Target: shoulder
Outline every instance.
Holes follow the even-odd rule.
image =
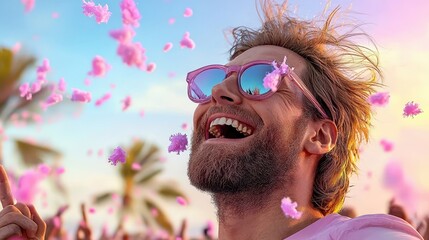
[[[373,240],[397,240],[401,239],[420,240],[424,240],[411,225],[402,219],[390,215],[382,214],[363,215],[353,219],[336,214],[330,214],[303,229],[302,230],[287,238],[285,240],[299,240],[303,239],[310,240],[344,240]]]
[[[393,216],[385,214],[371,214],[357,217],[343,222],[337,226],[341,228],[340,232],[343,237],[338,239],[393,239],[391,240],[400,239],[423,239],[415,229],[407,222],[400,218]]]

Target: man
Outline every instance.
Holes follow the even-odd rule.
[[[194,130],[188,172],[191,183],[201,190],[210,192],[216,205],[219,223],[219,240],[260,239],[423,239],[406,221],[387,215],[368,215],[352,219],[335,214],[342,206],[349,184],[349,176],[356,171],[360,142],[368,139],[371,111],[367,98],[380,84],[376,81],[381,75],[378,65],[377,53],[353,42],[352,37],[367,37],[364,33],[345,32],[332,24],[339,11],[334,10],[322,24],[295,19],[286,14],[286,3],[280,6],[266,0],[262,7],[265,19],[262,29],[237,28],[233,30],[234,42],[229,63],[225,65],[210,65],[191,72],[187,75],[188,93],[191,100],[199,104],[194,113]],[[300,215],[285,216],[279,203],[285,196],[297,203]]]

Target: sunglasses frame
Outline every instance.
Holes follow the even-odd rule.
[[[220,69],[224,71],[226,76],[235,71],[238,74],[237,79],[237,86],[241,94],[246,98],[253,100],[261,100],[265,99],[269,97],[275,93],[271,89],[266,93],[258,95],[251,95],[244,91],[241,87],[241,76],[244,71],[252,66],[260,64],[266,64],[272,66],[273,62],[266,60],[258,60],[247,63],[243,65],[232,65],[228,66],[219,64],[215,64],[204,66],[188,73],[186,80],[188,84],[188,96],[190,100],[196,103],[202,104],[206,103],[210,101],[212,95],[207,96],[205,99],[196,99],[192,97],[192,90],[191,86],[195,80],[196,76],[205,71],[211,69]],[[294,69],[287,66],[288,70],[287,73],[282,75],[282,80],[285,75],[289,79],[296,84],[298,88],[302,91],[303,95],[310,101],[322,116],[325,119],[330,119],[326,113],[314,96],[306,87],[302,80],[299,77],[293,70]],[[277,87],[281,86],[280,85],[281,81],[278,81]]]

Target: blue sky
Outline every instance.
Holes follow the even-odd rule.
[[[142,17],[134,41],[140,42],[146,50],[147,61],[157,63],[156,71],[149,73],[126,66],[116,54],[117,43],[107,35],[110,30],[122,28],[119,0],[99,0],[97,4],[108,4],[112,15],[108,23],[97,24],[94,18],[90,18],[82,14],[82,1],[36,0],[35,8],[26,14],[21,1],[0,1],[0,46],[12,47],[17,41],[22,44],[21,52],[36,56],[38,60],[35,67],[27,72],[23,80],[31,83],[36,77],[36,67],[45,58],[49,58],[52,69],[47,79],[56,82],[62,77],[67,81],[68,97],[73,87],[92,92],[93,102],[75,108],[82,111],[76,118],[72,111],[64,111],[52,118],[54,107],[45,114],[51,116],[49,120],[40,126],[21,128],[8,127],[7,134],[11,137],[25,137],[49,144],[64,153],[63,164],[67,170],[64,179],[71,190],[80,192],[69,197],[72,202],[86,201],[96,192],[91,182],[98,182],[97,189],[120,188],[115,169],[106,162],[110,150],[119,145],[125,146],[130,144],[133,138],[142,138],[159,145],[168,159],[165,164],[166,170],[163,177],[175,179],[193,198],[193,204],[186,210],[176,209],[175,221],[180,221],[181,217],[192,216],[191,224],[195,232],[201,226],[203,219],[215,219],[209,198],[188,185],[186,174],[188,152],[178,155],[167,153],[168,139],[171,134],[179,132],[191,135],[192,113],[196,105],[187,99],[185,78],[186,73],[203,65],[227,62],[229,45],[225,35],[231,27],[242,26],[257,27],[260,23],[255,7],[257,1],[249,0],[228,1],[224,0],[135,0]],[[428,90],[427,85],[421,85],[428,76],[416,66],[427,66],[427,59],[420,55],[428,50],[423,43],[429,36],[429,26],[414,25],[427,18],[425,10],[418,11],[413,19],[412,12],[425,2],[414,0],[403,8],[407,15],[408,30],[414,34],[419,34],[421,42],[415,41],[406,53],[403,48],[411,40],[396,21],[398,16],[394,7],[381,11],[386,4],[396,6],[400,1],[351,1],[331,1],[331,8],[338,5],[345,9],[351,9],[362,14],[356,15],[358,19],[372,24],[367,27],[381,46],[381,60],[386,62],[385,69],[391,70],[392,75],[387,74],[389,90],[397,94],[392,97],[392,108],[381,110],[377,117],[376,128],[373,138],[375,143],[367,149],[367,159],[375,158],[381,154],[377,147],[377,141],[384,136],[396,141],[404,148],[393,157],[405,160],[415,143],[407,141],[410,131],[414,137],[422,138],[427,130],[427,117],[416,118],[414,122],[402,119],[400,111],[402,104],[412,98],[422,103],[428,103],[422,93]],[[288,1],[300,18],[311,18],[324,9],[326,1]],[[102,56],[112,67],[104,78],[91,78],[91,86],[85,86],[84,81],[91,68],[91,61],[97,55]],[[413,71],[415,84],[406,89],[402,88],[397,77],[405,78],[410,75],[397,67],[398,61],[403,54],[408,54],[408,64]],[[13,145],[8,140],[5,144],[5,164],[22,170],[17,163]],[[362,171],[374,171],[376,177],[380,177],[383,165],[390,156],[386,156],[376,164],[362,163]],[[187,30],[196,44],[196,49],[180,49],[179,42]],[[385,194],[375,206],[360,207],[361,212],[373,212],[381,208],[390,195]],[[415,155],[416,162],[406,161],[412,167],[408,170],[418,176],[423,156]],[[112,98],[100,107],[94,107],[94,101],[107,92],[112,92]],[[134,99],[131,106],[126,112],[121,112],[121,102],[128,94]],[[95,152],[103,148],[104,157],[86,155],[89,148]],[[197,209],[209,206],[212,210],[208,215],[197,215]],[[161,50],[166,42],[173,42],[172,51],[165,53]],[[184,18],[183,13],[186,7],[193,8],[193,17]],[[351,196],[359,196],[364,186],[356,180],[357,189]],[[79,216],[72,213],[76,209],[71,209],[69,218],[71,227]],[[181,129],[182,122],[190,126],[187,131]],[[60,204],[62,200],[53,200],[52,207]],[[374,190],[382,189],[376,179]],[[57,19],[51,18],[54,11],[60,15]],[[54,209],[44,209],[45,214],[53,213]],[[169,18],[175,18],[175,24],[168,24]],[[417,177],[416,182],[426,182],[422,177]],[[141,110],[145,111],[144,118],[138,114]],[[94,222],[101,223],[100,219],[94,216]],[[386,32],[386,28],[399,30]],[[427,184],[422,188],[429,189]],[[113,90],[111,84],[116,86]]]

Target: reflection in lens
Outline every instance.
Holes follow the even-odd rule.
[[[267,93],[271,89],[263,87],[263,80],[266,75],[274,70],[273,66],[269,64],[257,64],[259,65],[254,65],[250,67],[243,71],[242,75],[241,73],[240,86],[243,91],[250,95],[261,95]]]
[[[191,94],[194,99],[201,100],[206,98],[211,95],[212,88],[223,81],[225,77],[225,73],[223,69],[216,68],[212,68],[204,71],[197,75],[194,80],[190,87],[191,87]]]

